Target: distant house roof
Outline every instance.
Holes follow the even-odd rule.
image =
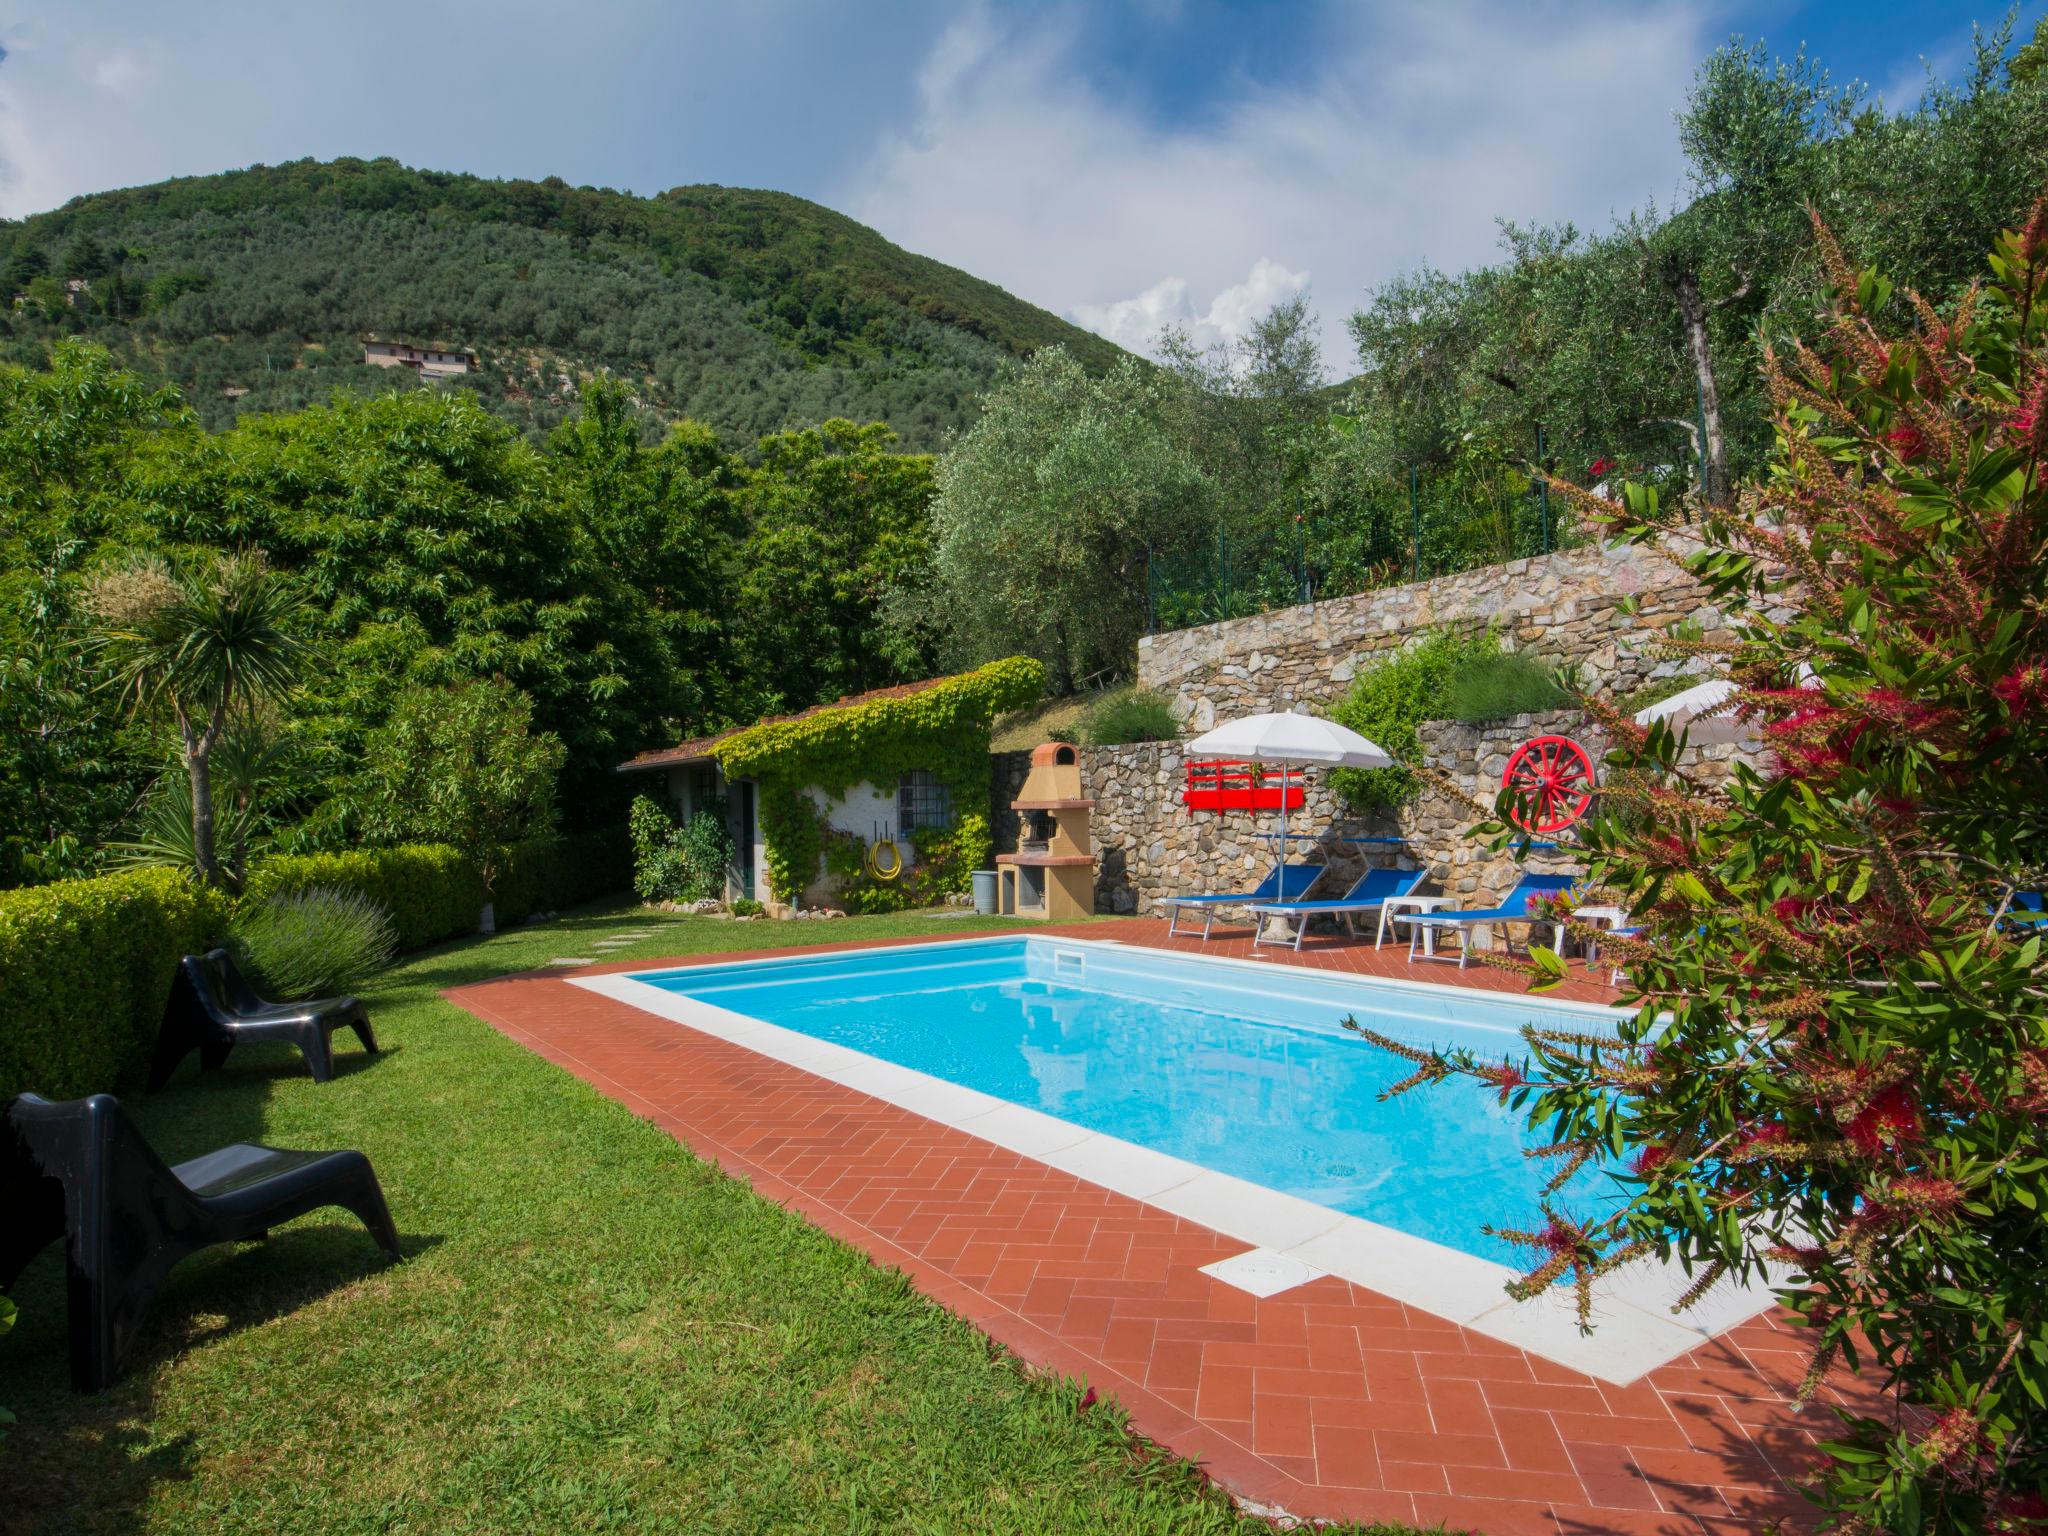
[[[793,713],[768,717],[746,726],[737,726],[717,734],[687,740],[672,747],[644,752],[620,764],[615,771],[624,773],[690,765],[714,760],[712,750],[718,744],[756,725],[785,723],[879,700],[912,696],[953,680],[950,675],[870,690]]]

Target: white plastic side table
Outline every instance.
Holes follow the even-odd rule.
[[[1590,905],[1573,908],[1571,914],[1572,919],[1609,931],[1629,926],[1631,914],[1626,908],[1608,905]],[[1586,949],[1586,962],[1590,968],[1597,962],[1597,941],[1589,940]]]
[[[1383,902],[1374,949],[1381,948],[1390,924],[1396,925],[1398,938],[1398,926],[1405,920],[1400,913],[1419,914],[1432,912],[1453,903],[1457,898],[1448,895],[1436,896],[1405,895],[1389,898]]]

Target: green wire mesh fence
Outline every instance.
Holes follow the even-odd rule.
[[[1471,481],[1431,481],[1412,471],[1408,483],[1339,513],[1307,512],[1244,530],[1220,529],[1205,546],[1152,553],[1148,561],[1147,633],[1157,633],[1542,554],[1582,541],[1574,526],[1559,527],[1546,487],[1515,475],[1475,492]]]

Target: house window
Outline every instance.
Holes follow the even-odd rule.
[[[949,792],[931,771],[919,769],[904,773],[899,780],[898,797],[899,835],[908,838],[916,830],[922,828],[941,828],[950,824],[952,818]]]

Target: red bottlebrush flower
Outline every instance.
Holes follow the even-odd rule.
[[[1689,849],[1683,840],[1674,835],[1666,833],[1654,835],[1646,841],[1646,850],[1653,849],[1662,854],[1673,863],[1681,865],[1689,861],[1691,855]]]
[[[1916,428],[1909,425],[1902,425],[1885,433],[1883,440],[1902,462],[1913,463],[1925,457],[1928,445],[1925,436]]]
[[[1098,1400],[1097,1389],[1090,1385],[1085,1391],[1077,1406],[1077,1414],[1092,1408]]]
[[[2013,413],[2007,417],[2006,423],[2013,445],[2038,455],[2048,450],[2048,375],[2044,375],[2031,393]]]
[[[2033,1049],[2022,1052],[2018,1063],[2022,1084],[2009,1098],[2008,1102],[2013,1109],[2036,1115],[2048,1115],[2048,1050]]]
[[[1974,1111],[1981,1111],[1989,1107],[1989,1102],[1972,1073],[1966,1070],[1959,1070],[1945,1076],[1944,1082],[1953,1103]]]
[[[1844,1127],[1844,1135],[1859,1152],[1868,1157],[1878,1156],[1887,1148],[1916,1138],[1919,1127],[1919,1116],[1909,1089],[1904,1085],[1894,1085],[1874,1096]]]
[[[1935,1175],[1911,1175],[1891,1180],[1883,1203],[1898,1214],[1939,1220],[1951,1215],[1962,1202],[1965,1191],[1955,1181]]]
[[[1660,1143],[1653,1143],[1643,1146],[1638,1152],[1634,1161],[1634,1171],[1638,1176],[1647,1177],[1669,1162],[1673,1155],[1670,1148]]]
[[[1478,1075],[1498,1088],[1500,1101],[1505,1104],[1514,1092],[1525,1085],[1527,1080],[1522,1071],[1511,1063],[1504,1063],[1498,1067],[1480,1069]]]
[[[1580,1245],[1580,1234],[1554,1217],[1546,1226],[1540,1237],[1544,1248],[1554,1256],[1576,1252]]]
[[[1812,1245],[1779,1245],[1767,1251],[1766,1256],[1772,1260],[1812,1271],[1818,1270],[1829,1261],[1826,1249]]]
[[[1782,1123],[1773,1122],[1754,1128],[1732,1147],[1730,1156],[1732,1161],[1744,1161],[1767,1158],[1791,1142],[1790,1133]]]
[[[1606,475],[1614,466],[1614,460],[1604,456],[1595,459],[1588,467],[1586,473],[1590,479],[1597,480]]]
[[[1773,915],[1780,921],[1789,924],[1793,923],[1804,917],[1814,909],[1815,903],[1812,899],[1788,896],[1780,898],[1772,904]]]
[[[1905,797],[1895,796],[1879,796],[1875,803],[1891,816],[1901,819],[1908,819],[1917,815],[1919,810],[1918,802]]]
[[[2048,243],[2048,195],[2037,199],[2031,210],[2028,222],[2021,233],[2019,247],[2022,259],[2031,264],[2036,262]]]
[[[1992,1512],[1999,1524],[1997,1528],[2026,1532],[2048,1531],[2048,1495],[2029,1491],[2003,1495],[1995,1502]]]
[[[1983,1427],[1981,1421],[1967,1409],[1959,1406],[1950,1409],[1937,1420],[1933,1429],[1922,1443],[1922,1447],[1932,1459],[1951,1472],[1966,1470],[1975,1459],[1983,1443]]]
[[[2017,667],[1993,684],[1992,691],[2014,715],[2019,715],[2048,701],[2048,665],[2036,662]]]

